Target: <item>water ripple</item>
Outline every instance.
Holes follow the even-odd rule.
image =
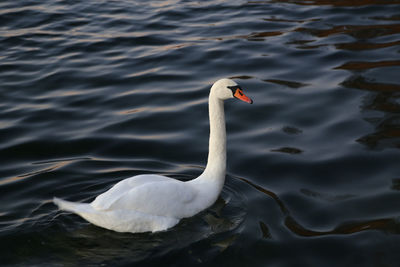
[[[0,3],[0,113],[0,187],[1,263],[8,265],[157,265],[320,266],[396,266],[400,260],[398,255],[398,192],[400,140],[399,23],[398,0],[344,1],[340,0],[196,1],[40,1],[27,0],[22,2],[5,0]],[[211,209],[184,221],[176,228],[157,234],[119,234],[92,226],[72,214],[57,212],[51,201],[53,196],[88,202],[120,180],[141,173],[158,173],[182,180],[192,179],[201,173],[206,163],[209,130],[207,107],[208,91],[211,84],[220,77],[231,77],[241,84],[247,94],[255,100],[253,105],[231,101],[226,103],[228,174],[222,197]]]

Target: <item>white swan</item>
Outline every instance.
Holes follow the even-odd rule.
[[[242,90],[232,79],[221,79],[214,83],[209,93],[209,111],[210,127],[209,150],[207,165],[204,171],[198,178],[185,182],[158,175],[139,175],[120,181],[107,191],[99,195],[92,203],[79,203],[62,200],[58,198],[53,199],[54,203],[61,209],[75,213],[95,225],[119,232],[154,232],[168,229],[174,226],[183,218],[190,217],[207,208],[215,202],[221,191],[225,180],[226,162],[226,135],[223,99],[236,98],[251,104],[252,100],[243,94]]]

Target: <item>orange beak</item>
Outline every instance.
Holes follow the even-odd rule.
[[[237,89],[234,95],[234,97],[238,99],[248,103],[251,104],[253,103],[253,100],[246,96],[242,91],[243,90]]]

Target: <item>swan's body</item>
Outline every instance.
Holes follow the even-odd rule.
[[[140,175],[125,179],[119,182],[106,192],[99,195],[92,203],[77,203],[54,198],[54,202],[60,209],[70,211],[77,214],[97,226],[120,232],[154,232],[168,229],[174,226],[183,218],[190,217],[212,205],[218,197],[224,184],[226,167],[226,136],[223,100],[235,97],[249,103],[253,101],[243,94],[241,88],[233,81],[229,79],[221,79],[214,84],[210,90],[209,101],[210,132],[208,161],[205,170],[198,178],[185,182],[159,175]]]

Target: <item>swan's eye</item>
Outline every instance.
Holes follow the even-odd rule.
[[[233,96],[236,92],[238,88],[240,91],[242,90],[240,86],[236,85],[234,86],[227,86],[232,92]]]

